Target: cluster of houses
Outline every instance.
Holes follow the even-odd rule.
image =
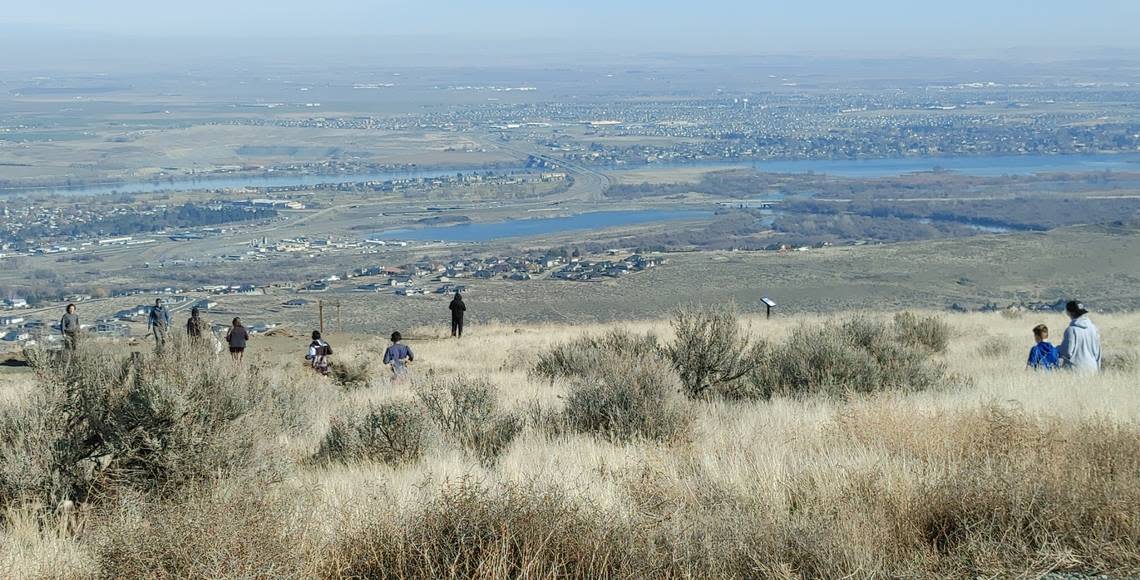
[[[617,260],[604,260],[600,261],[578,260],[572,261],[554,272],[553,277],[557,279],[575,281],[589,281],[607,278],[618,278],[632,273],[639,272],[658,266],[661,262],[659,258],[649,257],[638,254],[634,254],[623,259]]]
[[[20,316],[0,316],[0,341],[8,343],[14,343],[26,346],[32,346],[42,341],[51,343],[60,341],[60,323],[57,321],[50,324],[40,319],[26,319]],[[114,319],[103,319],[93,325],[81,324],[82,330],[104,336],[125,336],[129,334],[129,325]]]
[[[3,334],[0,337],[4,342],[25,342],[31,339],[34,334],[43,327],[43,321],[37,320],[29,320],[22,316],[14,315],[5,315],[0,317],[0,328]]]
[[[132,322],[140,320],[145,320],[149,314],[152,307],[152,304],[143,304],[121,310],[113,314],[110,320],[116,320],[126,322]],[[194,300],[193,298],[182,295],[176,295],[164,299],[163,302],[169,308],[178,308]]]
[[[25,309],[29,307],[29,305],[26,299],[14,297],[11,297],[3,300],[2,305],[5,310],[14,310]]]
[[[659,258],[634,254],[620,259],[596,261],[576,256],[568,257],[552,255],[496,256],[472,258],[456,258],[445,261],[424,260],[397,267],[370,266],[309,281],[298,290],[305,293],[322,293],[333,289],[334,283],[359,278],[379,278],[380,280],[355,285],[352,289],[357,292],[368,293],[390,292],[402,296],[450,293],[466,288],[456,283],[468,279],[482,280],[499,279],[522,281],[550,272],[555,279],[581,281],[617,277],[655,267],[662,262]],[[430,282],[439,284],[433,292],[424,288],[424,284]]]

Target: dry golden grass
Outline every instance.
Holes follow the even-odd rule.
[[[384,341],[331,336],[338,357],[373,359],[371,386],[345,391],[305,371],[297,360],[304,345],[277,340],[254,341],[248,363],[266,365],[266,379],[310,390],[313,421],[309,430],[273,435],[297,462],[286,479],[267,483],[245,503],[232,498],[247,484],[226,480],[213,492],[188,496],[185,504],[138,503],[134,512],[112,511],[73,534],[57,519],[37,519],[32,508],[10,507],[0,539],[0,577],[55,578],[110,577],[113,571],[136,573],[164,562],[163,577],[513,577],[891,577],[1034,576],[1055,570],[1102,571],[1114,575],[1140,574],[1140,372],[1134,368],[1087,378],[1024,371],[1033,325],[1047,322],[1058,336],[1065,322],[1060,315],[947,315],[955,334],[941,359],[973,385],[916,393],[758,402],[692,401],[693,434],[682,442],[619,441],[528,426],[492,464],[439,437],[420,461],[410,464],[312,462],[332,415],[343,406],[415,399],[416,383],[391,383],[377,363]],[[561,408],[568,384],[527,375],[539,352],[587,333],[604,333],[613,325],[476,326],[459,342],[427,329],[408,331],[417,381],[461,375],[495,383],[505,413]],[[1139,314],[1097,316],[1107,354],[1140,354]],[[787,336],[797,324],[824,322],[824,318],[749,321],[753,333],[772,342]],[[619,325],[671,341],[670,325],[663,321]],[[118,566],[109,566],[107,555],[132,544],[139,555]],[[192,553],[175,550],[209,530],[228,536],[213,542],[194,541]],[[274,530],[305,531],[286,543]],[[997,341],[1011,345],[1007,353],[984,347]]]

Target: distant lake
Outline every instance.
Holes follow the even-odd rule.
[[[1058,172],[1140,171],[1140,154],[1118,154],[1114,155],[1045,155],[920,158],[839,160],[746,161],[687,164],[652,164],[645,166],[629,167],[630,170],[645,170],[652,167],[747,166],[762,172],[777,173],[814,173],[847,177],[887,177],[939,169],[977,176],[1027,175]]]
[[[375,239],[418,241],[481,242],[505,238],[530,237],[586,230],[598,230],[608,228],[648,224],[679,220],[696,219],[713,216],[713,212],[696,210],[632,210],[628,211],[604,211],[583,213],[565,217],[516,219],[484,223],[475,223],[433,227],[388,230],[369,236]]]

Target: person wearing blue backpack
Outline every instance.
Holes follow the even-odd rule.
[[[1035,338],[1036,344],[1030,351],[1027,364],[1027,367],[1037,370],[1054,370],[1060,368],[1060,354],[1056,347],[1049,342],[1049,330],[1046,325],[1040,324],[1033,328],[1033,333]]]

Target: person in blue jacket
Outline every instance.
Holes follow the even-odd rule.
[[[1040,324],[1033,328],[1033,333],[1035,338],[1036,344],[1030,351],[1027,363],[1028,368],[1039,370],[1052,370],[1060,368],[1060,354],[1056,347],[1049,340],[1049,330],[1046,325]]]
[[[414,354],[410,348],[406,345],[401,343],[402,337],[399,332],[393,332],[391,336],[391,344],[386,350],[383,357],[383,364],[389,366],[393,374],[393,380],[400,380],[406,377],[408,373],[408,365],[414,361]]]

